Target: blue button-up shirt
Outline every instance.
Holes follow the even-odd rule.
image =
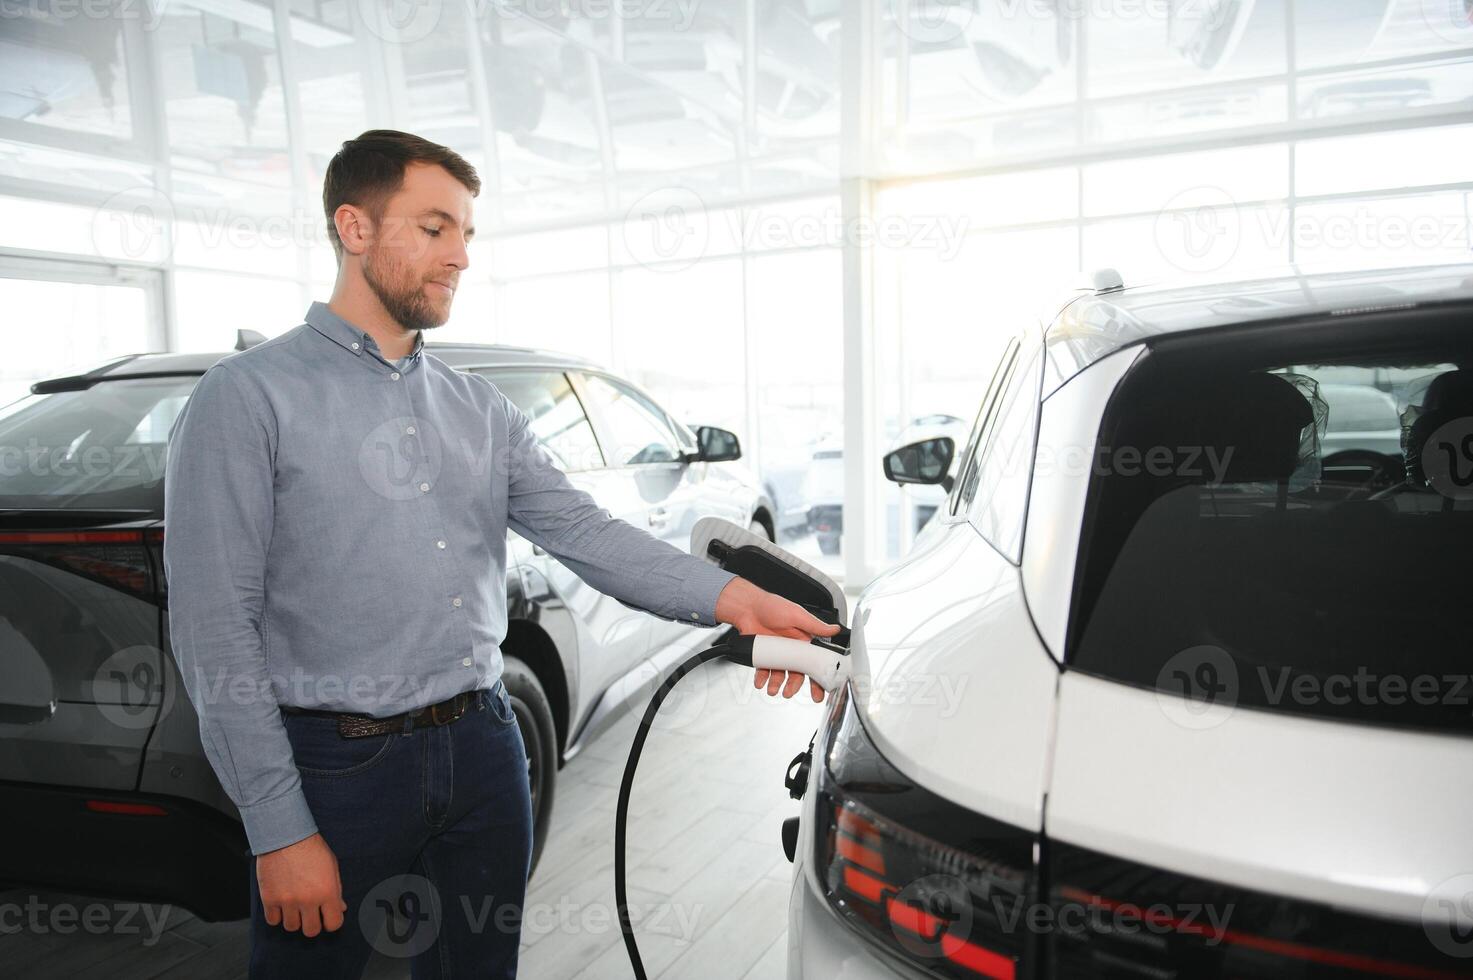
[[[371,337],[320,303],[312,303],[303,325],[247,350],[226,356],[204,373],[173,429],[165,477],[165,563],[172,648],[199,719],[204,751],[241,815],[253,853],[260,854],[300,840],[316,832],[279,712],[280,704],[387,716],[495,683],[504,667],[499,645],[507,634],[506,559],[508,527],[541,546],[599,591],[668,619],[714,627],[717,596],[734,575],[612,516],[562,474],[531,430],[528,419],[487,377],[455,370],[423,349],[423,339],[399,364],[386,361]]]

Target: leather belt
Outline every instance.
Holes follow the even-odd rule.
[[[280,706],[283,713],[327,717],[336,719],[339,736],[349,738],[398,733],[404,731],[406,716],[411,720],[411,727],[439,727],[461,718],[480,694],[480,690],[471,690],[419,709],[384,717],[379,717],[358,713],[335,712],[323,709],[314,709],[285,705]]]

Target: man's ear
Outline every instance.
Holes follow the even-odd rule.
[[[334,212],[334,222],[345,253],[356,255],[364,253],[372,241],[375,231],[370,217],[364,210],[354,205],[344,203]]]

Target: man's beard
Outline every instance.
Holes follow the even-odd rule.
[[[364,278],[390,316],[407,331],[425,330],[440,326],[446,321],[431,304],[423,290],[426,281],[420,281],[408,286],[405,281],[408,277],[402,266],[389,259],[380,260],[381,250],[377,246],[370,251],[369,260],[363,267]]]

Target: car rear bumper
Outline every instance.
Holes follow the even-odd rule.
[[[8,830],[0,839],[0,880],[16,884],[55,888],[128,900],[178,905],[207,921],[240,919],[249,915],[249,878],[254,863],[241,825],[207,806],[183,798],[146,794],[95,791],[0,781],[0,812],[4,813]],[[141,804],[147,812],[128,812]]]

